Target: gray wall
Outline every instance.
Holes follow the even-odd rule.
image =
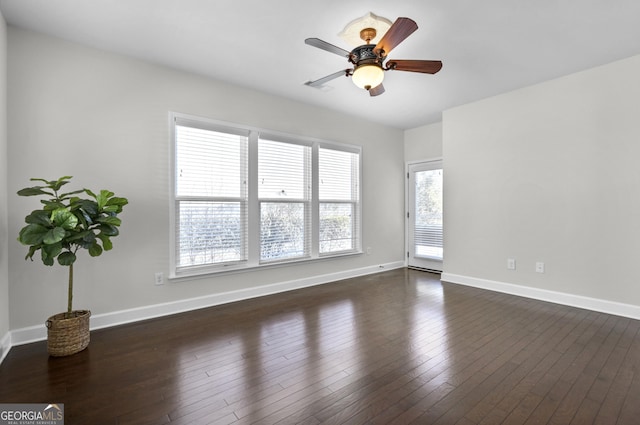
[[[439,122],[404,131],[404,153],[406,162],[412,162],[437,158],[442,158],[442,137],[443,129],[442,122]]]
[[[354,270],[403,260],[403,150],[396,147],[404,142],[402,131],[197,76],[93,49],[10,27],[8,63],[9,85],[9,194],[28,185],[30,177],[55,178],[66,174],[74,176],[76,184],[97,190],[106,188],[131,200],[122,217],[121,235],[114,239],[114,249],[99,258],[81,257],[75,267],[75,308],[90,308],[94,315],[161,304],[336,272]],[[154,272],[161,271],[168,275],[169,243],[169,141],[168,111],[175,111],[317,138],[363,146],[363,247],[371,247],[371,254],[229,275],[215,276],[154,286]],[[66,269],[23,261],[26,249],[9,236],[9,246],[12,329],[41,325],[48,315],[65,310]],[[26,214],[37,205],[35,199],[12,196],[9,203],[9,235],[16,235]]]
[[[7,86],[7,30],[4,18],[0,12],[0,360],[6,353],[8,342],[8,333],[10,328],[9,319],[8,251],[7,216],[8,212],[7,201],[8,178],[7,167],[8,163],[7,158],[7,96],[6,92]]]
[[[640,55],[624,60],[449,110],[443,114],[445,185],[445,273],[459,277],[499,282],[636,306],[640,306],[640,286],[637,263],[640,252],[640,119],[640,85],[637,81],[640,74]],[[505,268],[508,256],[517,259],[517,269],[511,272]],[[545,274],[536,273],[533,266],[539,260],[546,264]]]

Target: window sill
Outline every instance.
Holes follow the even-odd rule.
[[[322,256],[313,258],[303,258],[291,260],[265,263],[254,265],[234,264],[230,264],[222,266],[209,266],[195,267],[179,272],[172,272],[167,280],[173,283],[202,279],[217,276],[251,272],[262,270],[306,264],[355,256],[364,254],[364,251],[352,251],[339,254]]]

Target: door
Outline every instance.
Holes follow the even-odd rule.
[[[407,266],[416,268],[442,271],[443,253],[443,177],[442,160],[432,161],[409,164],[407,176],[408,180],[407,193],[408,197],[407,228]]]

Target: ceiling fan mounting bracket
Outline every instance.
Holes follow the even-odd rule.
[[[377,34],[377,32],[375,28],[365,28],[360,31],[360,37],[366,44],[370,44],[371,40],[375,38]]]

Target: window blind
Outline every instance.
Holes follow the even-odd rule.
[[[176,225],[176,267],[184,267],[242,261],[247,258],[247,135],[224,133],[207,129],[176,125],[175,130],[176,147],[175,152],[176,175],[175,179]]]
[[[415,195],[416,203],[414,235],[415,249],[415,255],[419,257],[424,257],[442,260],[443,256],[443,206],[442,186],[443,176],[442,169],[433,169],[435,170],[420,171],[415,173]]]
[[[305,257],[310,254],[311,202],[311,147],[263,139],[258,142],[258,193],[260,208],[260,259],[262,262]]]
[[[325,254],[359,249],[359,236],[357,230],[359,226],[359,154],[330,148],[320,148],[318,153],[319,159],[319,222],[320,229],[319,242],[319,254]]]

